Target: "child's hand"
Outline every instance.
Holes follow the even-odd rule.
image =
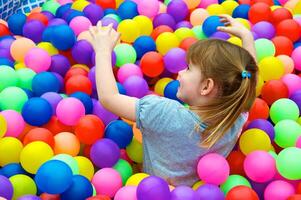
[[[95,53],[98,52],[107,51],[112,52],[120,37],[120,33],[116,32],[112,27],[113,25],[111,24],[105,27],[102,26],[101,21],[99,21],[96,27],[90,27],[89,30],[92,39],[91,43],[94,49]]]
[[[244,37],[252,33],[242,24],[241,23],[230,16],[228,15],[219,15],[220,19],[221,17],[220,21],[225,24],[225,26],[221,26],[217,27],[217,30],[228,33],[240,38]]]

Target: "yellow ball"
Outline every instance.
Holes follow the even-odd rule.
[[[181,41],[186,38],[191,37],[197,38],[196,37],[194,33],[191,29],[184,27],[178,29],[174,32],[177,37],[178,37],[179,41]]]
[[[79,169],[79,174],[86,177],[87,179],[91,180],[94,174],[94,167],[92,163],[88,158],[81,156],[77,156],[73,158],[77,161]]]
[[[76,64],[71,67],[72,68],[81,68],[88,72],[90,71],[90,69],[87,65],[81,64]]]
[[[209,5],[206,9],[209,13],[211,15],[215,15],[226,14],[226,11],[222,5],[216,4],[213,4]]]
[[[233,36],[234,37],[230,37],[227,41],[238,46],[242,47],[242,42],[240,38]]]
[[[15,69],[16,70],[24,68],[27,68],[24,62],[20,62],[16,63],[14,67]]]
[[[271,9],[271,11],[273,11],[279,8],[281,8],[283,7],[278,5],[274,5],[270,7]]]
[[[261,93],[262,88],[264,84],[263,78],[259,75],[258,74],[258,78],[256,88],[256,96],[258,97]]]
[[[275,79],[279,79],[283,76],[285,72],[284,68],[284,64],[279,60],[279,58],[273,56],[269,56],[264,58],[260,61],[258,66],[259,68],[259,73],[262,77],[264,81],[267,81]]]
[[[139,142],[134,138],[133,138],[132,142],[126,147],[126,150],[127,154],[131,160],[135,161],[137,163],[142,163],[143,159],[143,148],[141,143]]]
[[[232,16],[233,11],[239,4],[235,1],[225,1],[220,5],[222,5],[226,13],[227,14]]]
[[[249,129],[242,134],[239,141],[239,146],[243,154],[247,155],[252,152],[258,150],[269,151],[271,148],[271,142],[269,136],[263,131],[259,129],[253,128],[254,129]]]
[[[118,8],[123,1],[124,3],[124,0],[115,0],[116,2],[116,7]]]
[[[156,83],[154,87],[154,89],[155,93],[160,94],[158,95],[164,96],[164,90],[167,84],[173,80],[174,79],[168,78],[163,78],[158,81]]]
[[[248,20],[241,18],[236,18],[236,20],[240,22],[242,24],[248,29],[250,30],[251,26],[250,22]]]
[[[138,186],[139,183],[145,178],[149,176],[148,174],[144,173],[137,173],[128,178],[127,182],[126,182],[125,186]]]
[[[134,17],[133,19],[138,25],[140,31],[140,35],[151,35],[151,34],[153,30],[153,25],[151,19],[148,18],[148,17],[141,15]]]
[[[196,190],[200,187],[205,184],[204,182],[200,180],[201,181],[196,182],[192,187],[193,190]]]
[[[121,35],[121,40],[125,42],[130,43],[134,42],[140,35],[140,31],[138,27],[139,27],[138,23],[135,21],[130,19],[126,19],[126,20],[121,21],[118,26],[117,30]]]
[[[90,3],[88,1],[84,0],[76,0],[78,1],[74,1],[71,7],[72,9],[80,11],[83,11],[85,7],[89,5]]]
[[[293,13],[294,15],[301,14],[301,1],[299,1],[295,6],[293,9]]]
[[[168,32],[164,32],[158,36],[156,40],[156,44],[158,52],[159,52],[163,55],[164,55],[171,49],[179,46],[180,42],[177,36],[173,33]]]
[[[301,118],[300,116],[297,120],[298,124],[300,124],[301,126]]]
[[[44,142],[39,141],[35,141],[30,143],[25,146],[21,152],[20,158],[20,162],[23,168],[28,172],[32,174],[36,174],[37,171],[41,165],[53,157],[54,153],[50,146]]]
[[[26,175],[20,174],[12,176],[9,179],[12,184],[14,192],[13,194],[13,198],[11,199],[15,200],[24,195],[30,195],[28,194],[35,195],[36,195],[37,191],[37,188],[35,183],[33,180],[33,179]]]
[[[43,49],[49,53],[50,56],[55,55],[59,53],[58,51],[51,43],[47,42],[42,42],[40,43],[36,46],[42,49]]]
[[[5,118],[0,112],[0,138],[2,138],[6,132],[7,130],[7,123]]]
[[[19,163],[20,159],[20,154],[23,148],[23,144],[17,139],[12,137],[5,137],[1,139],[0,140],[0,166],[2,167],[8,164],[13,163]]]

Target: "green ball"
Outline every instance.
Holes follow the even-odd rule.
[[[34,71],[29,68],[22,68],[18,70],[17,69],[16,73],[19,79],[18,87],[19,85],[19,87],[27,89],[32,90],[32,81],[33,77],[37,74]]]
[[[258,60],[259,61],[260,61],[264,58],[270,56],[274,56],[276,51],[275,52],[275,47],[272,41],[271,41],[267,39],[261,38],[262,39],[257,39],[255,42],[256,56]]]
[[[118,44],[114,49],[114,51],[116,55],[116,66],[119,67],[127,63],[134,63],[136,61],[137,55],[135,50],[131,45],[123,43],[124,44]]]
[[[164,0],[164,4],[167,6],[172,0]]]
[[[273,103],[270,109],[270,114],[271,120],[275,123],[273,124],[277,124],[279,121],[287,119],[295,120],[296,121],[298,119],[299,115],[299,109],[297,105],[294,101],[291,100],[286,98],[283,98],[278,100]]]
[[[131,175],[132,177],[133,171],[131,165],[126,161],[122,159],[118,159],[120,160],[113,166],[114,169],[118,171],[122,178],[122,182],[124,186],[126,182]]]
[[[57,2],[53,0],[52,0],[45,2],[42,6],[42,11],[48,11],[55,15],[57,10],[60,6],[61,5]]]
[[[296,180],[301,179],[301,154],[301,149],[296,147],[290,147],[282,150],[278,155],[276,161],[276,166],[279,173],[284,177],[290,180]]]
[[[61,161],[65,163],[69,166],[73,173],[73,175],[78,175],[79,173],[79,167],[77,161],[74,159],[75,158],[67,154],[58,154],[51,158],[51,160],[57,160]]]
[[[202,26],[200,25],[198,26],[196,26],[192,28],[192,30],[194,33],[197,39],[201,40],[202,39],[206,39],[207,37],[204,33],[202,29]]]
[[[122,21],[120,17],[118,15],[114,14],[110,13],[112,14],[108,14],[103,17],[106,18],[111,18],[115,20],[119,23]]]
[[[295,145],[298,138],[301,134],[301,127],[296,121],[292,120],[282,120],[276,124],[274,128],[275,132],[275,138],[274,140],[277,145],[283,148],[296,146]]]
[[[28,98],[28,97],[25,91],[20,88],[16,87],[6,87],[0,94],[0,109],[3,110],[14,110],[18,112],[21,112],[24,104],[27,102]]]
[[[222,191],[223,191],[225,195],[233,188],[236,186],[243,185],[251,188],[251,186],[248,180],[242,176],[238,175],[237,175],[233,174],[235,175],[230,175],[226,181],[222,184],[221,185],[220,187]]]
[[[14,69],[8,66],[3,65],[1,66],[0,67],[0,92],[4,89],[11,86],[17,86],[18,82],[18,77]]]

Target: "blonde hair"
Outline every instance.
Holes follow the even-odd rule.
[[[191,46],[187,54],[187,62],[199,67],[202,73],[203,79],[212,78],[218,89],[218,96],[211,101],[206,105],[189,107],[191,110],[197,113],[208,126],[202,134],[202,141],[200,145],[205,148],[209,148],[217,142],[232,126],[242,112],[248,111],[251,107],[256,97],[256,88],[258,67],[254,59],[248,51],[238,46],[222,40],[214,39],[210,39],[206,40],[200,40]],[[251,73],[251,78],[243,78],[241,73],[245,70]]]

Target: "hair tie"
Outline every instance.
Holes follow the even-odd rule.
[[[249,71],[243,70],[241,74],[241,75],[243,79],[249,78],[250,80],[251,76],[251,73]]]

